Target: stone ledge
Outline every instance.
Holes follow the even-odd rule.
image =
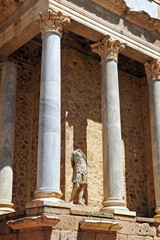
[[[25,209],[27,210],[25,212],[27,216],[34,216],[45,215],[49,216],[48,215],[52,216],[53,214],[53,216],[56,215],[69,215],[70,213],[70,209],[66,208],[55,207],[51,206],[52,207],[48,206],[43,206],[39,207]]]
[[[154,222],[160,223],[160,219],[151,218],[141,217],[137,217],[136,220],[138,222],[143,222],[152,223],[156,223]]]
[[[103,218],[108,218],[113,219],[113,214],[109,213],[96,212],[92,211],[78,210],[71,209],[71,215],[85,216],[89,216]]]
[[[60,202],[54,202],[45,200],[43,201],[36,201],[29,203],[28,202],[25,206],[25,209],[40,207],[45,206],[51,207],[64,208],[70,209],[71,208],[71,204],[70,203]]]
[[[80,222],[80,229],[85,230],[103,231],[107,232],[109,231],[113,232],[117,232],[117,231],[122,229],[122,225],[117,222],[114,222],[102,220],[91,220],[93,219],[89,220],[87,219]]]
[[[56,202],[52,201],[42,200],[40,201],[34,201],[25,205],[25,209],[26,215],[34,216],[37,215],[45,215],[66,214],[70,214],[71,205],[70,203],[66,203],[63,201],[58,201]]]
[[[112,210],[111,209],[111,213],[113,213],[115,215],[121,215],[133,217],[136,217],[136,212],[132,211],[128,211],[116,209]]]
[[[49,228],[57,225],[57,223],[61,220],[56,216],[31,216],[33,217],[28,217],[20,218],[16,220],[11,220],[6,223],[14,230],[21,230],[34,228],[38,228],[49,227]]]
[[[0,221],[1,221],[5,219],[14,219],[18,217],[21,218],[19,217],[24,216],[25,212],[23,211],[19,211],[21,212],[16,212],[8,213],[0,215]]]

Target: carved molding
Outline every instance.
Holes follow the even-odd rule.
[[[152,32],[157,31],[160,35],[160,21],[159,19],[150,17],[150,15],[144,11],[134,11],[127,6],[125,0],[106,0],[108,1],[101,0],[103,1],[97,0],[91,0],[89,1],[93,2],[118,15],[121,16],[123,15],[124,18],[129,21],[148,31]]]
[[[101,6],[110,11],[120,16],[122,16],[124,13],[127,7],[126,2],[123,0],[106,0],[108,1],[103,0],[99,1],[101,0],[90,0],[91,2],[96,3],[96,4]]]
[[[39,13],[39,19],[41,32],[43,38],[44,34],[45,34],[49,32],[54,32],[60,35],[61,37],[64,28],[69,24],[70,24],[70,17],[66,16],[65,16],[59,11],[60,12],[56,12],[50,9],[47,10]]]
[[[88,230],[93,231],[97,230],[95,231],[111,232],[116,232],[122,229],[122,225],[120,223],[106,220],[92,219],[85,219],[80,222],[80,229],[85,230],[83,231]]]
[[[144,11],[134,11],[128,8],[127,9],[125,12],[125,19],[137,25],[142,28],[146,29],[147,31],[151,32],[158,31],[156,32],[160,33],[160,20],[155,18],[150,17],[150,15]]]
[[[66,0],[61,0],[60,4],[58,0],[50,0],[50,7],[56,10],[57,11],[62,11],[65,15],[69,15],[75,21],[79,22],[84,25],[104,35],[108,34],[113,38],[125,43],[131,48],[152,58],[155,59],[159,58],[160,54],[160,48],[157,46],[139,37],[132,34],[126,30],[124,28],[123,33],[121,28],[95,15],[86,10],[82,7],[80,7]],[[100,5],[105,4],[103,3],[107,1],[101,1],[98,0]]]
[[[155,80],[160,80],[160,59],[156,60],[158,59],[154,59],[153,61],[149,63],[150,62],[145,62],[145,64],[144,64],[147,77],[148,81]]]
[[[12,229],[17,231],[18,230],[20,231],[26,229],[41,228],[45,227],[46,228],[52,228],[52,227],[57,225],[60,221],[59,217],[55,216],[49,216],[45,215],[47,216],[33,216],[25,217],[13,220],[8,221],[7,223]]]
[[[91,47],[93,52],[99,54],[101,57],[101,62],[105,61],[106,60],[112,60],[117,62],[118,60],[118,56],[119,52],[123,51],[125,48],[125,44],[121,44],[119,40],[115,40],[111,39],[109,35],[107,35],[107,36],[97,43],[91,45]]]

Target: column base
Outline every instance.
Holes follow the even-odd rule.
[[[35,191],[34,195],[34,199],[33,201],[39,200],[40,198],[40,200],[45,199],[49,199],[51,200],[52,198],[54,202],[56,198],[57,199],[60,199],[63,195],[61,191],[57,191],[45,190],[39,190]]]
[[[159,208],[155,210],[156,214],[154,217],[154,218],[159,219],[160,219],[160,208]]]
[[[54,208],[70,209],[72,205],[73,204],[68,203],[64,203],[66,202],[62,200],[57,198],[52,197],[50,198],[43,198],[35,199],[30,203],[28,203],[25,205],[25,209],[29,211],[29,209],[31,209],[43,207],[48,207],[52,208],[56,209]]]
[[[57,192],[49,190],[43,190],[39,191],[39,190],[34,193],[34,199],[31,203],[27,203],[25,206],[25,210],[26,209],[34,208],[44,206],[54,207],[71,208],[71,204],[67,203],[61,199],[59,198],[61,198],[63,194],[62,195],[61,191]]]
[[[125,213],[129,212],[129,210],[126,206],[126,202],[125,201],[117,200],[104,200],[102,204],[103,204],[102,210],[101,208],[100,211],[103,212],[116,214],[120,213],[119,214],[122,212]]]
[[[14,205],[11,203],[5,204],[7,203],[1,203],[0,201],[0,215],[10,213],[15,212],[15,210],[13,208]]]

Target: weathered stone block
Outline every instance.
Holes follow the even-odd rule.
[[[96,233],[96,240],[115,240],[116,239],[116,235],[114,234],[113,234],[105,233],[107,234],[103,233]]]
[[[64,230],[73,230],[74,228],[74,216],[66,216],[62,215],[62,216],[59,215],[60,222],[53,228]]]
[[[157,228],[157,236],[160,237],[160,224]]]
[[[60,236],[60,231],[56,230],[53,230],[51,234],[51,239],[49,240],[59,240]]]
[[[78,234],[78,238],[75,240],[91,240],[95,239],[96,234],[95,233],[85,232],[79,232]]]
[[[128,236],[128,240],[153,240],[153,238],[151,237],[146,237],[133,235],[129,235],[131,236]]]
[[[76,216],[74,218],[74,229],[72,230],[78,230],[80,226],[80,222],[84,220],[85,218],[84,217]]]
[[[121,215],[114,215],[114,219],[116,220],[125,221],[132,222],[136,222],[136,217],[127,216]]]
[[[138,222],[145,222],[154,223],[155,221],[155,219],[153,218],[137,217],[136,220]]]
[[[148,223],[138,224],[137,222],[135,225],[136,233],[137,235],[144,236],[155,236],[156,233],[155,232],[153,229],[153,228],[150,227]]]
[[[79,234],[75,231],[63,231],[62,229],[60,236],[61,238],[59,239],[68,240],[77,240],[77,234]]]
[[[125,221],[121,221],[122,227],[122,229],[118,231],[118,233],[123,234],[130,234],[128,235],[132,234],[135,234],[135,222]]]
[[[127,240],[127,235],[119,234],[117,234],[116,240]]]

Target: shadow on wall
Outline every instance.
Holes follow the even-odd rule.
[[[79,148],[84,152],[87,158],[87,164],[88,166],[92,165],[90,156],[88,156],[96,151],[95,147],[96,143],[92,150],[89,150],[87,143],[87,136],[88,120],[92,120],[93,122],[101,124],[101,92],[100,69],[100,65],[98,60],[84,54],[79,51],[73,49],[77,43],[73,44],[72,40],[72,49],[66,46],[62,50],[62,112],[62,159],[61,176],[64,176],[69,170],[68,174],[70,178],[69,184],[72,185],[71,180],[72,176],[71,169],[67,170],[67,168],[71,168],[71,155],[72,151]],[[65,177],[62,177],[61,182],[63,194],[66,195],[66,191],[65,184],[66,186],[66,181]],[[67,200],[69,200],[69,192],[68,194]],[[101,137],[100,139],[96,141],[101,141]]]
[[[129,75],[125,77],[123,72],[119,72],[120,92],[121,114],[122,136],[124,141],[125,153],[125,168],[126,190],[127,205],[130,210],[136,211],[138,216],[147,216],[149,217],[153,216],[153,208],[155,207],[153,179],[153,172],[151,150],[150,122],[149,115],[148,89],[147,82],[143,83],[145,79],[138,79],[133,76]]]
[[[65,176],[66,172],[70,182],[64,177],[60,180],[63,187],[63,192],[65,196],[68,194],[67,200],[69,200],[69,190],[71,193],[71,187],[66,190],[65,186],[69,183],[71,186],[71,154],[73,150],[79,148],[86,154],[88,162],[87,163],[89,169],[92,169],[90,173],[92,176],[92,183],[95,187],[92,194],[99,189],[98,181],[94,183],[100,173],[101,175],[102,173],[100,181],[102,182],[103,176],[103,169],[99,166],[102,162],[102,149],[99,148],[98,143],[102,141],[101,134],[95,133],[97,130],[96,125],[101,123],[101,91],[100,68],[100,60],[80,52],[80,47],[77,52],[73,38],[72,41],[72,47],[67,45],[63,48],[62,61],[62,124],[63,128],[62,133],[62,172],[61,176]],[[148,115],[149,109],[147,103],[148,96],[145,95],[142,102],[142,92],[148,89],[142,89],[142,83],[141,79],[128,73],[119,70],[120,94],[121,110],[122,132],[122,137],[124,142],[125,154],[125,166],[127,201],[128,207],[130,210],[135,211],[141,216],[148,216],[152,214],[148,212],[148,209],[153,208],[154,197],[151,198],[149,191],[150,191],[152,181],[152,193],[153,191],[153,172],[149,171],[152,177],[148,181],[148,168],[152,169],[151,160],[150,138],[149,121]],[[133,67],[125,64],[126,59],[121,58],[123,68],[129,72],[130,67],[132,74],[134,73]],[[88,122],[90,121],[94,122],[91,128],[91,134],[94,136],[88,140]],[[142,76],[144,75],[144,71],[137,71],[138,77],[142,72]],[[98,173],[94,175],[93,169],[96,169]],[[99,159],[101,157],[101,162],[96,163]],[[144,146],[147,140],[148,146]],[[91,142],[93,146],[89,148],[89,143],[91,146]],[[149,203],[151,200],[152,204]]]
[[[113,233],[109,233],[91,232],[84,231],[86,232],[84,232],[80,230],[76,231],[67,230],[67,231],[62,230],[62,231],[42,229],[43,230],[35,230],[35,228],[33,232],[33,230],[19,233],[17,234],[18,239],[28,239],[32,240],[37,239],[42,239],[49,240],[54,239],[58,240],[63,239],[69,240],[70,239],[79,240],[98,239],[105,239],[116,240],[116,235]],[[13,236],[11,235],[10,235],[11,237]]]

